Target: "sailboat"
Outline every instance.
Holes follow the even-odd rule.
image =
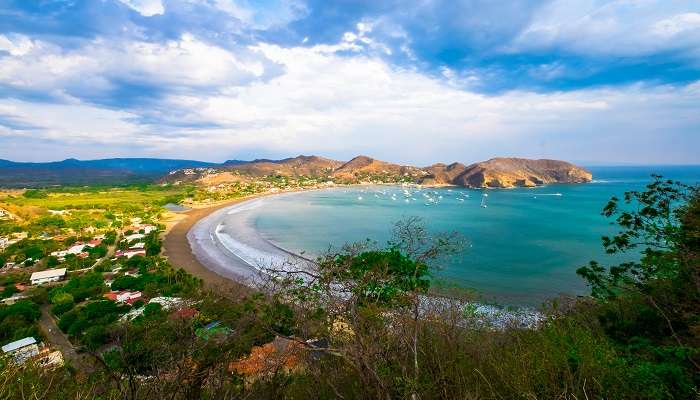
[[[482,196],[482,199],[481,204],[480,204],[482,208],[487,208],[486,201],[487,196],[488,198],[488,194],[484,193]]]

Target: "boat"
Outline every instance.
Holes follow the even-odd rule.
[[[487,208],[486,199],[488,196],[488,194],[484,193],[482,196],[481,207],[483,208]]]

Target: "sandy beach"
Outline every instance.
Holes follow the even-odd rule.
[[[175,214],[170,221],[164,235],[163,246],[163,252],[173,266],[182,268],[189,273],[203,280],[205,287],[230,294],[234,297],[243,296],[250,292],[250,288],[235,281],[217,274],[200,263],[193,253],[187,237],[189,231],[198,221],[216,211],[252,199],[252,196],[233,200],[204,208],[195,208],[185,212]]]
[[[274,245],[261,237],[255,229],[251,220],[252,211],[268,197],[272,195],[289,195],[299,192],[286,192],[253,196],[229,201],[203,208],[195,208],[181,213],[171,213],[167,221],[163,244],[164,254],[174,266],[182,268],[191,274],[203,280],[205,286],[236,296],[245,295],[260,277],[260,267],[273,267],[282,269],[291,263],[297,266],[308,261]]]

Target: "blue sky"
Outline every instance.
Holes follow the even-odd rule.
[[[128,156],[174,157],[215,161],[314,154],[343,159],[362,153],[390,161],[417,164],[455,161],[470,162],[497,156],[548,157],[592,164],[698,164],[700,154],[700,1],[640,0],[461,1],[193,0],[6,0],[0,2],[0,158],[31,161]]]

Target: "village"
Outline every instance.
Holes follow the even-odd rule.
[[[140,209],[124,208],[105,209],[99,206],[55,209],[49,208],[29,217],[21,207],[10,211],[0,207],[0,338],[3,356],[18,366],[29,364],[50,370],[68,365],[86,374],[101,368],[100,363],[117,349],[113,331],[156,318],[164,318],[171,323],[185,323],[194,326],[194,336],[197,340],[220,342],[233,333],[220,309],[206,310],[209,306],[191,298],[201,287],[201,281],[168,263],[161,255],[161,239],[169,211],[159,200],[158,204],[146,204]],[[268,343],[255,346],[229,367],[232,372],[256,377],[270,369],[298,367],[299,343],[278,337]]]

